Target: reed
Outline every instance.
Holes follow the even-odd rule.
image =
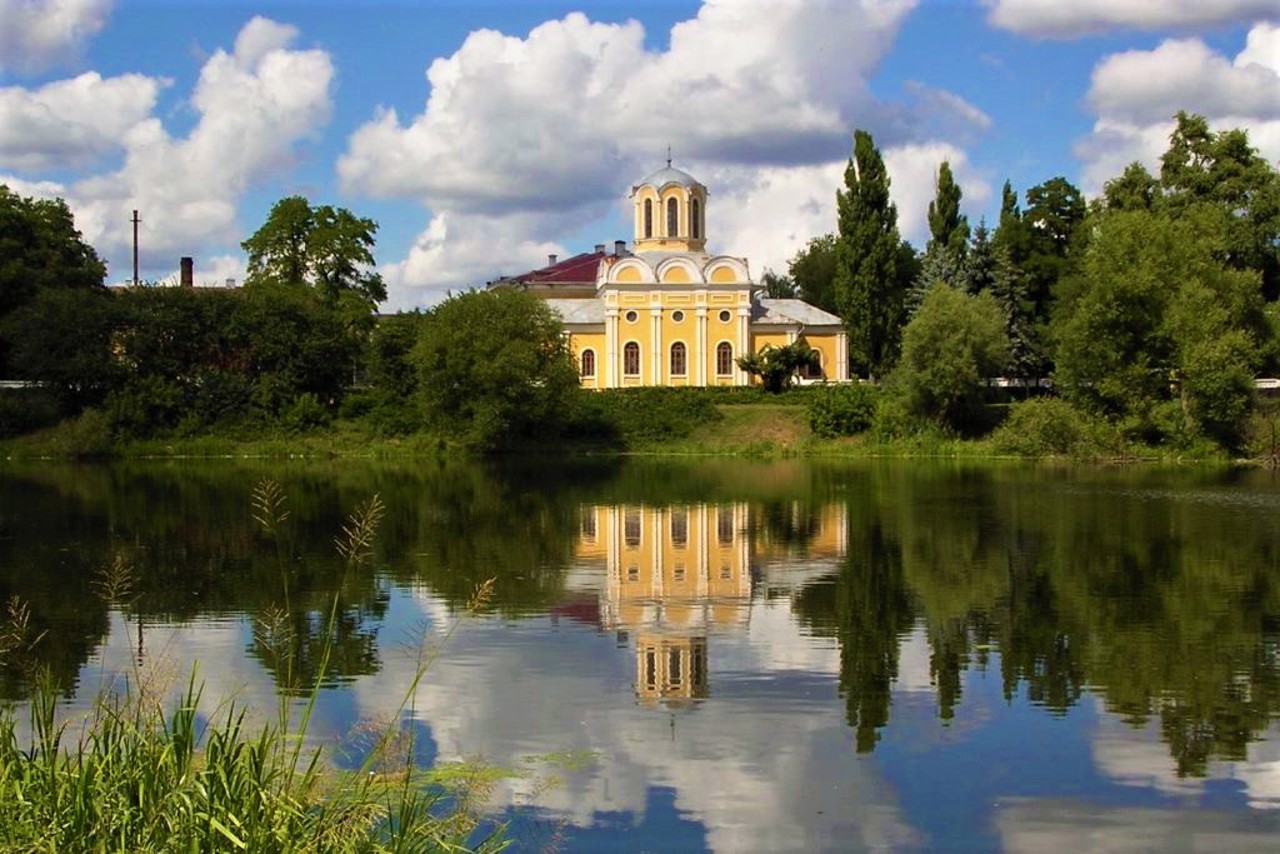
[[[363,763],[355,770],[337,769],[307,735],[324,676],[327,656],[296,717],[283,702],[278,720],[258,726],[250,725],[244,708],[228,701],[204,717],[197,664],[176,702],[167,702],[137,673],[118,690],[101,692],[84,718],[73,724],[59,716],[59,691],[49,680],[38,677],[27,711],[30,731],[24,736],[17,707],[0,708],[0,851],[47,852],[98,851],[165,852],[411,852],[500,851],[508,845],[503,826],[486,822],[480,811],[492,779],[479,767],[419,768],[402,713],[370,733]],[[352,514],[335,544],[352,569],[369,558],[383,507],[376,496]],[[32,661],[26,608],[12,600],[0,625],[0,667]],[[252,510],[262,528],[275,536],[287,516],[283,495],[272,483],[257,488]],[[417,671],[400,707],[403,713],[439,649],[460,623],[454,622],[441,641],[419,654]],[[128,592],[127,570],[115,564],[104,573],[103,595],[118,603]],[[492,586],[484,585],[466,613],[471,614],[485,605]]]

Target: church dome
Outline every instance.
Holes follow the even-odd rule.
[[[705,190],[705,186],[692,176],[682,170],[671,166],[669,162],[666,166],[649,174],[636,185],[637,187],[650,186],[659,189],[672,184],[688,187],[697,187]]]

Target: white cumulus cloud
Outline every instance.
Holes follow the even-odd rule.
[[[223,245],[239,238],[236,220],[239,201],[253,182],[293,164],[297,144],[316,132],[329,120],[334,70],[330,56],[322,50],[292,49],[297,30],[257,16],[242,28],[233,51],[218,50],[205,62],[189,102],[200,117],[186,138],[174,138],[154,115],[137,122],[122,135],[123,165],[113,172],[87,177],[68,186],[65,193],[86,238],[108,257],[122,255],[132,238],[130,211],[139,210],[142,220],[140,243],[154,261],[143,266],[168,266],[176,255],[198,255],[204,247]]]
[[[1280,11],[1272,0],[1141,0],[983,0],[989,11],[989,22],[995,26],[1030,36],[1046,38],[1070,38],[1118,30],[1156,30],[1192,28],[1245,23],[1257,20],[1280,18]]]
[[[111,0],[0,0],[0,71],[37,71],[74,56],[84,43],[105,26],[112,4]]]
[[[1259,22],[1250,29],[1245,47],[1232,59],[1216,52],[1199,39],[1170,39],[1149,51],[1127,51],[1106,57],[1095,67],[1086,101],[1097,117],[1092,133],[1076,145],[1076,153],[1084,163],[1085,190],[1094,192],[1135,160],[1156,171],[1160,155],[1166,150],[1177,110],[1203,114],[1215,129],[1242,128],[1249,131],[1251,141],[1270,161],[1280,159],[1280,26]]]
[[[0,87],[0,168],[28,170],[85,166],[107,152],[119,150],[128,131],[151,114],[164,81],[136,74],[129,74],[105,79],[97,72],[87,72],[71,79],[56,81],[35,89]]]
[[[476,283],[507,271],[495,265],[527,257],[537,261],[558,236],[592,221],[624,195],[630,184],[660,164],[669,144],[677,162],[709,186],[714,198],[707,219],[713,250],[751,255],[755,269],[771,266],[811,236],[830,230],[834,221],[816,222],[834,198],[835,184],[827,184],[817,202],[818,182],[847,157],[853,127],[872,127],[882,145],[980,131],[990,123],[984,113],[951,93],[917,85],[908,104],[884,103],[871,95],[868,83],[891,46],[914,0],[794,0],[782,4],[757,0],[705,0],[695,17],[673,26],[666,50],[648,49],[640,23],[603,24],[577,13],[537,26],[524,39],[487,30],[472,33],[454,55],[434,60],[427,72],[430,94],[421,113],[410,117],[384,107],[352,135],[337,170],[346,192],[419,201],[431,211],[430,224],[406,259],[389,266],[391,288],[419,289],[393,300],[429,299],[447,287]],[[768,227],[742,207],[767,204]],[[538,224],[539,217],[564,229],[554,233]],[[515,242],[504,250],[496,245],[502,235]]]

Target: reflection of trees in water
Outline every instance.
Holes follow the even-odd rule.
[[[998,650],[1005,690],[1060,715],[1075,704],[1087,688],[1136,726],[1157,717],[1180,774],[1204,774],[1209,760],[1240,758],[1280,710],[1280,595],[1271,568],[1280,563],[1280,538],[1254,514],[1181,499],[1176,484],[1155,500],[1118,488],[1133,486],[1122,474],[1094,475],[1101,483],[1088,485],[1089,473],[1058,483],[1053,475],[1006,474],[997,469],[962,475],[918,464],[885,472],[871,469],[849,484],[849,559],[840,575],[807,587],[796,600],[797,613],[817,632],[835,636],[841,643],[841,683],[860,751],[872,748],[875,729],[886,722],[901,637],[915,625],[922,626],[930,648],[930,667],[941,718],[949,719],[960,702],[963,670],[988,665],[988,650]]]
[[[0,483],[0,601],[15,594],[30,604],[32,632],[45,632],[40,657],[67,692],[108,629],[108,608],[93,588],[98,571],[120,556],[135,574],[127,614],[146,623],[184,621],[212,614],[245,615],[257,623],[289,604],[280,629],[289,646],[256,638],[250,650],[284,687],[314,677],[328,612],[337,595],[339,618],[330,669],[336,679],[377,670],[381,654],[377,629],[387,606],[386,578],[426,587],[461,609],[482,579],[497,578],[493,606],[507,615],[544,611],[561,600],[583,504],[677,504],[746,500],[756,549],[794,559],[807,555],[824,509],[835,499],[847,505],[846,566],[795,593],[794,611],[810,630],[841,643],[840,685],[859,750],[871,750],[889,718],[902,638],[919,628],[928,642],[939,715],[948,720],[963,701],[964,672],[997,651],[1005,691],[1061,715],[1089,690],[1135,725],[1156,719],[1182,774],[1201,774],[1213,758],[1238,758],[1280,710],[1280,577],[1280,534],[1262,512],[1227,500],[1252,493],[1248,482],[1224,488],[1230,478],[1149,471],[1055,473],[1043,470],[947,467],[929,464],[837,466],[786,461],[757,467],[738,461],[678,464],[643,462],[505,467],[501,471],[444,462],[406,465],[231,463],[14,467]],[[347,575],[332,545],[346,512],[376,492],[387,508],[369,569]],[[279,541],[264,537],[251,522],[248,493],[265,474],[279,479],[289,499],[289,524]],[[22,697],[28,687],[20,668],[0,668],[0,698]]]

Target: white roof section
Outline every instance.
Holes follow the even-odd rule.
[[[567,324],[603,324],[606,318],[604,302],[598,298],[556,298],[543,300],[547,305],[560,316],[563,322]]]
[[[842,325],[842,320],[837,316],[797,299],[782,299],[760,298],[754,308],[751,322],[767,324],[780,324],[797,323],[808,326]]]
[[[692,176],[682,170],[672,167],[668,160],[668,165],[649,174],[636,185],[637,188],[641,186],[649,185],[660,189],[672,183],[688,187],[698,187],[705,190],[705,186]]]

